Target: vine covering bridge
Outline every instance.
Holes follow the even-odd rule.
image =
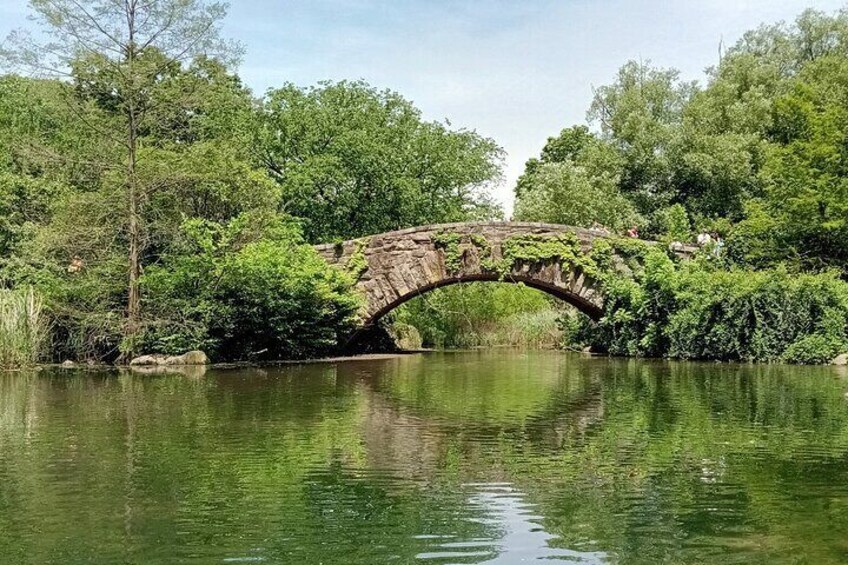
[[[424,226],[389,232],[339,243],[318,245],[316,249],[329,262],[347,270],[357,278],[356,287],[364,297],[361,320],[364,327],[370,326],[381,317],[409,299],[438,287],[469,281],[496,281],[522,283],[560,298],[596,320],[602,315],[604,302],[593,257],[603,248],[608,262],[626,268],[619,248],[623,240],[604,231],[549,224],[514,222],[467,222]],[[629,247],[654,245],[652,241],[626,240]]]

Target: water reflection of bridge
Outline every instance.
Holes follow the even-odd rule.
[[[406,477],[419,479],[431,476],[439,469],[443,469],[452,451],[460,450],[464,458],[479,460],[488,444],[502,438],[520,439],[542,453],[556,452],[566,444],[581,443],[590,428],[604,419],[604,409],[599,376],[588,378],[584,389],[570,393],[556,389],[552,382],[548,398],[534,410],[528,412],[518,420],[493,421],[482,417],[476,420],[449,414],[436,414],[418,409],[412,402],[395,394],[382,383],[359,383],[367,407],[362,419],[362,434],[370,467],[393,469]],[[491,480],[510,481],[509,471],[500,465],[486,469]]]

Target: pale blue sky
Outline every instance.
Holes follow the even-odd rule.
[[[584,122],[593,87],[610,82],[619,66],[629,59],[651,60],[656,65],[681,69],[684,79],[703,79],[703,69],[717,62],[719,42],[730,45],[745,31],[763,22],[791,20],[806,7],[832,11],[844,6],[844,0],[710,0],[706,1],[610,0],[392,0],[232,0],[224,33],[244,44],[247,53],[238,72],[257,94],[288,81],[305,86],[326,79],[364,79],[376,86],[394,89],[414,101],[428,119],[449,119],[454,126],[470,128],[494,139],[506,149],[506,181],[494,193],[510,209],[514,183],[526,160],[539,152],[546,139],[566,126]],[[5,37],[9,30],[27,25],[25,0],[0,0],[0,37]]]

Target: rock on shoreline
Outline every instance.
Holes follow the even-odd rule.
[[[209,359],[203,351],[193,350],[177,356],[155,355],[145,355],[134,358],[130,362],[130,366],[175,366],[198,365],[205,365],[209,364]]]

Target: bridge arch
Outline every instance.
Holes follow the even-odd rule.
[[[464,282],[487,281],[522,283],[560,298],[594,319],[598,319],[603,313],[604,301],[599,283],[584,261],[600,240],[616,239],[605,231],[550,224],[518,222],[465,222],[410,228],[342,242],[316,246],[317,251],[330,263],[346,270],[357,278],[356,288],[364,297],[360,318],[363,327],[371,326],[384,315],[408,300],[436,288]]]
[[[375,323],[381,318],[406,302],[435,289],[458,284],[474,282],[488,282],[522,284],[528,287],[539,290],[564,301],[595,320],[599,319],[603,312],[602,307],[587,300],[579,295],[531,276],[502,276],[492,273],[469,274],[461,277],[451,277],[421,286],[382,305],[378,311],[368,311],[362,321],[363,325],[371,325]]]

